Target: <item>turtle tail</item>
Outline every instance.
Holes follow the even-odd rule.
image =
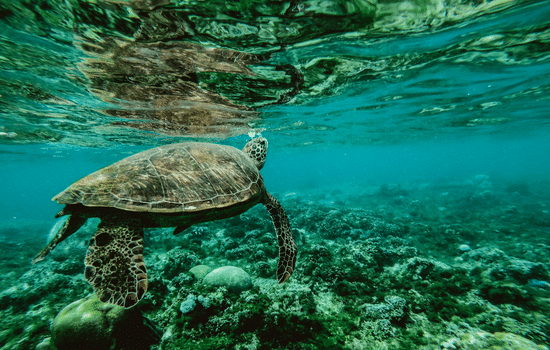
[[[48,244],[44,249],[33,258],[32,263],[34,264],[42,260],[53,251],[54,248],[61,242],[74,233],[83,225],[84,225],[87,219],[86,217],[76,214],[70,214],[67,218],[55,236]],[[67,215],[64,211],[61,211],[56,217]]]
[[[143,256],[143,228],[130,220],[124,220],[112,218],[107,218],[102,220],[95,235],[91,240],[85,259],[85,278],[93,287],[98,297],[101,301],[129,308],[138,303],[144,295],[147,289],[147,271]]]
[[[278,200],[268,193],[266,193],[263,202],[272,219],[276,231],[279,249],[279,260],[277,270],[277,279],[279,283],[284,283],[290,278],[295,268],[297,253],[297,247],[292,234],[288,217]]]

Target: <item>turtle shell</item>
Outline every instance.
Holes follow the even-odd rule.
[[[197,211],[230,206],[260,198],[265,192],[262,176],[252,160],[243,152],[233,147],[207,143],[189,142],[162,146],[138,153],[99,170],[79,180],[52,199],[60,204],[81,204],[91,207],[111,207],[136,212],[171,213]]]

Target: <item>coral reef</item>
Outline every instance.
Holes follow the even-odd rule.
[[[309,192],[280,197],[289,215],[299,250],[296,270],[289,282],[279,285],[274,278],[278,246],[271,224],[263,208],[254,208],[239,217],[191,228],[174,237],[171,229],[147,230],[145,258],[150,269],[150,292],[135,308],[155,325],[163,335],[145,346],[153,350],[194,349],[397,349],[547,349],[550,344],[550,307],[547,302],[550,279],[549,265],[550,243],[545,222],[548,199],[531,187],[527,191],[520,185],[494,184],[488,176],[480,176],[464,182],[444,185],[418,184],[385,185],[376,189]],[[5,272],[0,278],[6,288],[0,292],[1,349],[48,349],[57,341],[56,328],[49,325],[64,307],[92,291],[82,276],[85,243],[94,228],[90,225],[61,245],[51,261],[10,271],[8,261],[0,262]],[[230,283],[207,282],[224,266],[239,271],[238,294]],[[22,250],[11,259],[28,262],[35,251]],[[122,342],[113,348],[122,349]],[[41,227],[47,234],[47,224]]]

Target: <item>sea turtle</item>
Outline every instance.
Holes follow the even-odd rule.
[[[203,142],[188,142],[161,146],[130,156],[80,179],[52,199],[65,206],[55,217],[70,215],[55,236],[43,250],[33,259],[33,263],[43,260],[58,244],[78,230],[88,218],[99,217],[101,221],[95,234],[91,240],[85,259],[85,278],[93,287],[100,300],[129,308],[141,301],[147,289],[147,272],[143,256],[143,228],[158,227],[175,227],[174,235],[195,224],[232,217],[244,212],[261,202],[270,214],[276,231],[279,248],[279,259],[276,278],[280,284],[287,281],[294,271],[297,251],[287,216],[279,202],[266,191],[260,170],[264,165],[268,142],[261,136],[249,141],[242,151],[233,147]]]

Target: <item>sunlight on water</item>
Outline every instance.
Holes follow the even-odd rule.
[[[295,138],[305,130],[335,130],[340,136],[330,142],[347,143],[396,142],[395,133],[409,132],[415,139],[450,133],[460,135],[490,129],[490,133],[539,128],[542,115],[522,112],[544,109],[548,90],[548,56],[547,3],[490,2],[476,6],[433,2],[381,3],[376,7],[365,1],[351,2],[348,8],[327,2],[281,3],[269,8],[260,2],[252,2],[246,6],[205,4],[177,8],[144,2],[100,6],[75,2],[66,7],[55,3],[40,7],[26,7],[16,2],[5,5],[2,27],[1,94],[3,98],[1,140],[5,143],[56,141],[74,144],[97,146],[114,143],[154,144],[175,138],[194,136],[225,137],[246,133],[251,129],[284,130]],[[224,20],[208,20],[214,8],[227,14]],[[350,135],[350,124],[360,134],[370,134],[366,138]],[[269,106],[264,115],[258,115],[258,107]],[[233,18],[231,11],[241,11],[242,19]],[[37,20],[32,22],[20,20],[26,15]],[[350,22],[336,24],[345,15]]]

